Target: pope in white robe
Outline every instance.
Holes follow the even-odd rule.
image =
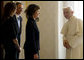
[[[83,59],[83,21],[82,20],[77,18],[74,16],[73,15],[73,11],[69,8],[71,7],[68,7],[63,9],[64,16],[67,20],[68,18],[68,20],[64,25],[61,32],[63,35],[63,42],[64,46],[66,49],[66,58],[69,59]]]

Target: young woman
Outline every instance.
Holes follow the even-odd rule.
[[[19,45],[16,37],[17,35],[17,27],[14,19],[13,18],[14,13],[15,15],[16,9],[16,4],[12,2],[10,2],[6,4],[4,8],[4,14],[2,20],[2,26],[1,27],[2,31],[1,29],[2,33],[1,32],[2,36],[0,37],[2,37],[2,41],[5,49],[5,59],[16,59],[16,52],[19,51],[20,51]]]
[[[39,6],[35,4],[32,4],[28,6],[25,12],[28,20],[27,22],[26,29],[26,40],[24,45],[25,59],[38,59],[39,57],[39,52],[40,48],[39,43],[39,31],[36,23],[36,19],[39,18],[39,13],[40,15],[39,11],[40,7]]]

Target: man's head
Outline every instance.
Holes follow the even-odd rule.
[[[23,4],[19,2],[16,2],[17,9],[16,12],[17,15],[21,14],[23,8]]]
[[[73,12],[71,8],[69,7],[65,7],[67,8],[63,8],[63,12],[64,16],[66,19],[70,19],[71,16],[73,16]]]

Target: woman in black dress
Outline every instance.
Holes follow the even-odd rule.
[[[1,28],[2,30],[1,29],[2,33],[1,31],[2,37],[1,35],[2,39],[1,37],[5,50],[5,59],[16,59],[16,52],[21,50],[20,49],[16,36],[17,38],[17,27],[14,19],[13,16],[15,14],[16,10],[16,4],[12,2],[10,2],[6,4],[4,8],[4,14],[2,20]]]
[[[37,26],[36,21],[39,17],[40,12],[39,14],[40,8],[39,6],[35,4],[32,4],[28,6],[25,12],[28,20],[27,22],[26,29],[26,40],[24,45],[25,59],[38,59],[39,57],[39,52],[40,48],[39,41],[39,31]]]

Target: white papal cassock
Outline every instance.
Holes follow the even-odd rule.
[[[63,40],[68,40],[69,43],[71,47],[70,49],[66,49],[66,58],[69,59],[83,59],[83,21],[79,19],[74,16],[72,16],[64,25],[61,32],[63,35]]]

